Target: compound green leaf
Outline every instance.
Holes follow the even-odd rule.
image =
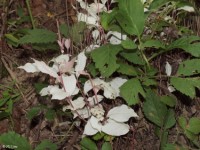
[[[194,98],[196,94],[195,91],[195,87],[200,88],[200,83],[198,79],[188,78],[184,78],[172,77],[170,81],[173,86],[179,91],[184,94],[192,98]]]
[[[120,88],[120,94],[125,100],[128,104],[129,105],[133,105],[138,103],[139,101],[139,95],[138,95],[139,93],[143,96],[145,97],[145,93],[142,86],[141,85],[140,81],[137,79],[131,79],[129,80],[123,84]]]
[[[34,30],[29,30],[27,35],[26,33],[26,35],[19,39],[19,43],[22,44],[28,44],[28,43],[32,44],[47,43],[51,43],[56,42],[57,38],[56,32],[55,34],[54,32],[44,29],[32,29]]]
[[[12,146],[14,149],[19,150],[30,150],[31,148],[29,143],[25,137],[23,137],[16,133],[12,131],[10,131],[10,132],[2,134],[0,137],[0,144],[3,145],[8,146]]]
[[[119,68],[119,64],[116,63],[117,58],[116,57],[116,56],[122,48],[122,47],[118,45],[114,45],[108,44],[103,46],[102,46],[98,48],[93,51],[92,50],[91,56],[93,60],[95,63],[96,69],[97,67],[100,71],[101,75],[105,77],[109,77],[113,73]]]
[[[186,52],[190,53],[192,56],[196,57],[200,57],[200,43],[195,41],[199,41],[200,39],[200,37],[196,36],[190,36],[188,37],[184,37],[180,38],[177,40],[171,43],[168,47],[168,49],[173,49],[178,48],[182,49]]]
[[[178,118],[178,122],[180,126],[183,130],[185,130],[187,125],[187,121],[186,118],[185,118],[181,116],[181,117]]]
[[[177,74],[179,75],[183,75],[188,76],[198,74],[200,73],[200,59],[190,59],[192,60],[187,60],[181,63],[178,69]]]
[[[131,35],[135,35],[140,36],[142,32],[143,32],[145,19],[144,14],[144,8],[142,3],[141,0],[119,0],[119,10],[117,16],[116,14],[116,18],[120,25],[123,29],[126,32]]]
[[[146,101],[144,102],[143,109],[144,114],[146,118],[158,126],[161,127],[164,125],[164,121],[167,113],[168,111],[166,105],[163,104],[160,100],[159,96],[158,96],[152,91],[148,91],[146,95]]]
[[[111,146],[110,142],[106,142],[102,145],[102,149],[100,150],[112,150],[112,144]]]

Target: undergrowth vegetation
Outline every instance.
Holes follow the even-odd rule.
[[[31,44],[34,49],[41,51],[50,49],[53,50],[59,49],[61,54],[53,58],[47,63],[33,59],[33,63],[27,63],[23,66],[17,67],[30,73],[41,72],[50,76],[52,82],[39,87],[39,94],[42,96],[51,96],[52,100],[66,101],[67,105],[62,106],[61,111],[71,113],[74,120],[77,126],[84,127],[80,144],[83,150],[97,150],[100,146],[102,150],[108,150],[112,149],[112,142],[119,136],[124,136],[131,130],[133,130],[133,126],[129,126],[130,118],[136,122],[141,117],[137,111],[133,109],[138,106],[145,118],[151,123],[155,125],[155,132],[160,142],[160,149],[165,150],[174,149],[199,149],[200,120],[198,112],[195,113],[189,118],[183,114],[176,114],[176,108],[183,102],[178,95],[183,95],[190,101],[195,101],[200,87],[199,77],[200,71],[200,37],[193,34],[191,30],[177,23],[176,18],[180,18],[189,13],[195,11],[194,7],[187,1],[159,0],[122,0],[110,1],[104,0],[89,4],[81,0],[77,0],[79,7],[87,13],[77,12],[77,16],[78,22],[70,26],[57,22],[58,33],[55,33],[46,29],[35,28],[34,21],[32,21],[34,29],[15,30],[15,32],[5,34],[8,44],[15,46]],[[29,144],[26,139],[13,132],[9,132],[0,136],[0,143],[6,145],[15,146],[19,149],[31,149]],[[47,113],[46,117],[53,120],[50,115],[54,116],[59,110],[50,109],[44,106],[39,106],[31,109],[27,114],[30,120],[40,111]],[[5,105],[10,108],[11,99],[19,95],[13,94],[8,96],[6,90],[0,102],[0,108]],[[55,150],[57,146],[49,141],[42,141],[42,143],[35,148],[36,150],[48,148]],[[180,53],[184,56],[183,59],[170,61],[164,56],[177,54]],[[168,136],[171,129],[176,129],[176,140],[172,143],[168,141]],[[182,134],[187,140],[188,145],[180,145],[177,137]],[[160,69],[155,63],[160,57],[164,57],[162,64],[164,69]],[[20,10],[17,10],[22,23],[27,19]],[[120,99],[124,103],[115,103],[116,99]],[[95,145],[101,140],[101,145]],[[15,137],[16,141],[10,139]],[[176,69],[174,63],[178,66]]]

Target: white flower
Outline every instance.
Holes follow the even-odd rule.
[[[130,125],[123,123],[127,121],[128,121],[130,117],[138,117],[138,116],[134,111],[134,110],[125,105],[120,105],[122,106],[115,107],[109,111],[106,117],[104,118],[108,118],[103,124],[99,121],[102,121],[102,118],[98,118],[94,116],[91,117],[88,121],[84,129],[84,133],[82,134],[89,135],[93,135],[97,133],[98,132],[103,132],[110,135],[115,136],[119,136],[128,133],[130,127],[128,126]]]

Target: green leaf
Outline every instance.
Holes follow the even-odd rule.
[[[143,109],[144,113],[146,118],[150,120],[152,122],[156,124],[157,126],[162,127],[164,122],[164,120],[168,110],[167,111],[167,107],[160,101],[159,95],[158,97],[154,92],[150,90],[150,91],[147,92],[146,97],[146,101],[144,102]]]
[[[188,130],[191,132],[195,134],[199,134],[200,132],[200,118],[192,117],[189,121],[189,123],[187,127],[187,131]]]
[[[4,35],[6,39],[6,41],[7,39],[9,43],[14,46],[17,47],[19,43],[19,39],[12,34],[6,34]]]
[[[115,18],[115,17],[117,13],[116,9],[113,9],[111,13],[103,12],[100,17],[101,19],[101,24],[102,26],[106,31],[110,29],[111,25],[111,24]]]
[[[117,45],[106,44],[108,45],[104,45],[98,48],[93,51],[92,50],[91,56],[93,60],[95,63],[96,69],[97,67],[100,71],[101,75],[105,77],[109,77],[113,73],[119,68],[119,64],[116,63],[117,58],[116,57],[120,50],[122,50],[121,46]]]
[[[167,129],[168,129],[175,125],[176,121],[175,118],[175,114],[173,110],[174,109],[168,109],[167,113],[164,120],[164,128]]]
[[[111,146],[110,142],[106,142],[102,145],[102,149],[100,150],[112,150],[112,144]]]
[[[187,150],[187,149],[179,146],[175,144],[166,144],[163,150]]]
[[[2,111],[1,113],[0,111],[0,120],[4,119],[5,118],[9,117],[10,113]]]
[[[85,22],[77,22],[77,23],[73,25],[70,29],[71,29],[70,32],[70,37],[72,38],[73,42],[77,43],[75,44],[80,44],[83,40],[84,36],[84,32],[86,28],[86,26]]]
[[[187,60],[181,63],[179,66],[177,73],[179,75],[183,75],[188,76],[198,74],[200,73],[200,64],[199,66],[200,62],[200,59],[190,59],[192,60]]]
[[[170,107],[174,107],[176,105],[176,101],[175,97],[168,96],[166,95],[167,96],[162,96],[161,99],[162,102]]]
[[[165,47],[163,43],[162,43],[158,40],[146,40],[145,43],[142,44],[143,47],[148,47],[153,48],[151,47],[158,48],[163,48],[164,50]]]
[[[151,4],[150,5],[149,9],[156,9],[162,6],[168,2],[172,1],[174,0],[153,0]]]
[[[97,146],[96,146],[95,142],[90,139],[86,137],[84,137],[81,141],[80,143],[82,148],[84,148],[86,150],[98,150]]]
[[[2,134],[1,136],[0,134],[0,144],[3,145],[8,145],[16,147],[15,149],[18,150],[30,150],[31,148],[29,143],[25,137],[23,137],[16,133],[12,131],[10,131],[10,132]]]
[[[121,44],[124,49],[136,49],[137,47],[138,46],[134,43],[135,42],[129,39],[126,40],[122,41]]]
[[[117,13],[116,18],[123,30],[129,34],[131,35],[135,34],[134,35],[140,36],[142,32],[143,32],[145,19],[144,14],[144,8],[142,3],[141,0],[119,0],[119,6],[118,15]]]
[[[141,54],[137,51],[135,52],[123,52],[119,54],[126,59],[128,61],[134,64],[142,65],[146,64],[145,63],[142,57],[141,58]]]
[[[191,140],[192,141],[198,140],[198,135],[197,135],[193,133],[188,130],[185,130],[184,134],[188,137],[187,138]]]
[[[141,85],[140,81],[139,80],[134,78],[135,79],[131,79],[124,83],[120,88],[120,94],[125,100],[128,104],[129,105],[133,105],[138,103],[139,101],[139,93],[143,96],[145,97],[145,93],[142,86]]]
[[[57,38],[57,34],[51,31],[44,29],[32,29],[34,30],[29,30],[27,35],[26,35],[19,39],[19,43],[22,44],[26,44],[30,43],[32,44],[47,43],[51,43],[56,42]]]
[[[69,30],[71,29],[68,29],[72,27],[69,27],[65,24],[61,24],[59,28],[60,28],[61,35],[62,34],[63,34],[65,38],[69,38],[70,34]]]
[[[101,139],[105,136],[105,133],[101,132],[99,132],[92,137],[93,139],[93,140],[97,141]]]
[[[36,93],[38,93],[39,94],[42,89],[48,86],[48,84],[42,83],[35,83],[34,86],[35,90],[36,88]]]
[[[157,85],[157,83],[155,79],[145,78],[142,79],[142,84],[148,87],[152,85]]]
[[[38,115],[41,109],[40,107],[33,107],[28,111],[27,116],[27,117],[30,121],[31,120],[36,116]]]
[[[120,66],[118,70],[116,71],[122,74],[132,76],[136,76],[137,74],[137,72],[133,66],[123,62],[120,62],[119,64]]]
[[[170,81],[170,82],[177,90],[186,95],[192,98],[196,97],[195,96],[195,87],[196,87],[200,88],[200,83],[198,79],[186,78],[182,78],[172,77]]]
[[[45,114],[45,118],[48,120],[53,120],[54,119],[56,114],[55,110],[49,108],[48,110],[47,108],[47,112]]]
[[[34,149],[37,150],[47,150],[45,149],[52,150],[57,150],[58,149],[57,145],[48,140],[44,140]]]
[[[178,122],[180,126],[183,130],[185,130],[187,125],[187,120],[183,117],[182,116],[178,118]]]

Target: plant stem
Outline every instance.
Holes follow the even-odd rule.
[[[28,10],[31,21],[33,29],[35,29],[35,26],[33,18],[32,13],[30,6],[29,0],[26,0],[26,3]]]

